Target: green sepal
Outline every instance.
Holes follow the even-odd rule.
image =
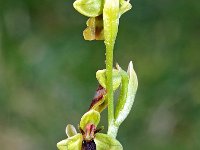
[[[59,150],[81,150],[83,138],[82,139],[82,134],[78,133],[80,134],[77,134],[74,136],[68,138],[59,142],[58,144],[57,142],[57,146]]]
[[[88,17],[95,17],[100,15],[101,13],[102,15],[103,9],[103,0],[76,0],[73,4],[74,8],[80,13]]]
[[[99,123],[100,119],[100,113],[99,112],[92,109],[90,110],[83,115],[80,122],[80,128],[83,130],[85,130],[86,125],[90,124],[94,124],[96,127]]]
[[[71,137],[77,134],[77,132],[74,126],[70,124],[69,123],[66,127],[66,133],[68,137]]]
[[[106,89],[106,69],[102,69],[104,70],[98,70],[96,73],[96,77],[100,85]],[[113,90],[116,90],[119,86],[121,82],[121,77],[119,73],[119,70],[115,69],[113,69]]]
[[[123,150],[123,148],[119,141],[118,141],[114,138],[113,138],[110,136],[106,134],[98,133],[95,134],[95,139],[94,139],[97,149],[98,150]]]

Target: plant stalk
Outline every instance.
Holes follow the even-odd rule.
[[[106,86],[108,102],[108,135],[115,137],[110,130],[112,129],[112,125],[114,124],[114,111],[113,92],[113,81],[112,77],[113,63],[113,54],[114,46],[118,30],[119,16],[119,0],[105,0],[105,2],[103,12],[104,30],[104,34],[106,50],[106,75],[107,79],[106,82]]]

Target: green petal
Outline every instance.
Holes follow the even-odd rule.
[[[80,122],[80,127],[83,131],[84,130],[86,125],[89,124],[94,124],[96,127],[99,123],[100,119],[100,113],[92,109],[90,110],[83,115]]]
[[[74,126],[70,124],[69,123],[66,127],[66,133],[68,137],[71,137],[77,134],[77,132]]]
[[[100,15],[101,13],[102,15],[103,7],[103,0],[76,0],[73,5],[76,10],[80,13],[88,17],[95,17]]]
[[[95,135],[95,139],[94,139],[97,149],[98,150],[123,150],[123,148],[119,141],[118,141],[110,136],[106,134],[98,133]]]
[[[82,139],[83,141],[82,136],[81,134],[76,134],[76,135],[66,139],[67,140],[63,140],[58,143],[57,144],[58,149],[61,150],[81,150],[82,144]]]

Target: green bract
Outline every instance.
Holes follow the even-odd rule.
[[[130,62],[128,67],[127,76],[126,73],[122,71],[121,73],[124,81],[122,83],[125,85],[122,85],[122,89],[120,90],[124,90],[124,92],[122,91],[119,98],[116,110],[115,117],[116,118],[115,123],[116,124],[119,126],[125,119],[128,115],[131,109],[132,108],[136,93],[138,86],[138,81],[137,76],[133,68],[133,66],[132,62]],[[128,79],[127,81],[127,77],[128,75]]]
[[[125,104],[126,102],[127,93],[128,89],[129,76],[128,76],[127,72],[126,72],[123,70],[121,68],[118,64],[117,67],[119,71],[119,73],[122,79],[120,93],[117,103],[116,107],[115,118],[117,118],[119,114],[120,111]]]
[[[129,64],[128,71],[126,72],[119,67],[121,66],[117,65],[117,67],[119,76],[121,76],[121,84],[120,93],[115,110],[115,114],[114,121],[110,127],[108,129],[108,133],[114,137],[116,137],[118,130],[118,129],[121,124],[126,118],[130,112],[131,108],[132,108],[138,85],[137,75],[136,74],[133,68],[133,65],[131,61]]]
[[[80,13],[88,17],[95,17],[100,15],[101,13],[102,15],[103,7],[103,0],[76,0],[73,4],[74,8]]]

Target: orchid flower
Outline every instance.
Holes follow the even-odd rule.
[[[99,112],[92,109],[91,110],[85,113],[82,117],[79,125],[80,133],[77,133],[75,128],[71,125],[67,125],[66,129],[66,133],[68,137],[67,139],[60,141],[57,145],[58,149],[61,150],[121,150],[123,149],[122,146],[119,141],[106,134],[100,133],[98,131],[102,129],[97,129],[97,125],[99,124],[100,118],[100,114]]]

